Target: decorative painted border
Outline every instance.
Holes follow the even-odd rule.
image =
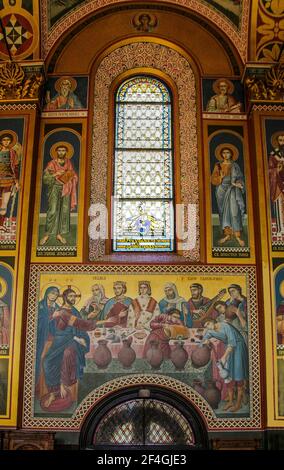
[[[4,104],[0,104],[0,110],[3,111],[17,111],[36,110],[38,107],[39,106],[35,103],[24,103],[16,102],[18,103],[10,104],[11,103]]]
[[[209,113],[203,113],[202,115],[203,119],[213,119],[232,120],[236,120],[240,121],[247,120],[247,115],[243,114],[237,114],[239,115],[233,114],[227,114]]]
[[[196,224],[189,228],[193,233],[189,235],[189,239],[196,239],[196,246],[191,250],[183,251],[182,254],[190,261],[199,261],[200,257],[199,246],[199,206],[197,132],[196,85],[195,77],[188,61],[178,52],[165,46],[153,43],[137,42],[117,48],[103,59],[98,69],[95,78],[94,101],[93,136],[92,167],[91,172],[91,204],[101,203],[107,208],[107,170],[109,114],[109,91],[112,83],[119,75],[128,70],[144,67],[157,69],[168,75],[177,86],[178,95],[179,119],[180,133],[179,137],[180,143],[180,183],[181,203],[185,205],[194,204],[197,209]],[[105,240],[90,240],[89,249],[89,259],[93,261],[98,259],[105,255]]]
[[[30,273],[26,350],[23,421],[23,428],[35,429],[64,430],[78,430],[87,414],[105,395],[132,385],[150,384],[168,388],[179,393],[198,407],[210,430],[241,429],[259,429],[261,425],[260,353],[259,348],[256,276],[256,269],[252,266],[216,266],[208,265],[196,266],[158,265],[154,266],[146,265],[124,265],[120,266],[110,265],[47,265],[33,264]],[[238,274],[246,275],[250,315],[250,388],[252,392],[250,402],[251,418],[217,418],[205,400],[190,387],[180,381],[164,376],[145,374],[138,374],[116,379],[108,382],[90,393],[81,403],[71,418],[35,418],[33,414],[34,396],[33,370],[35,362],[35,341],[36,327],[37,297],[40,281],[41,273],[48,274],[80,273],[103,274],[126,274],[130,275],[143,273],[162,274],[224,274],[234,276]]]
[[[60,246],[56,247],[56,252],[59,253],[73,253],[74,251],[74,247],[63,246]],[[38,256],[40,256],[40,253],[48,253],[52,252],[51,248],[47,246],[38,246],[37,249]]]
[[[254,40],[256,44],[254,53],[255,57],[254,60],[264,63],[275,62],[273,63],[281,62],[282,48],[284,33],[284,28],[283,15],[284,9],[283,2],[274,2],[263,0],[259,0],[254,8],[258,8],[256,23],[256,27],[254,32],[255,36]]]
[[[221,31],[227,35],[238,51],[243,62],[247,60],[248,47],[248,43],[247,39],[249,31],[249,17],[250,1],[244,1],[242,6],[243,8],[241,19],[241,26],[239,32],[233,25],[228,18],[207,4],[203,3],[199,0],[164,0],[165,3],[179,6],[194,11],[216,25]],[[49,30],[48,27],[48,0],[41,0],[41,7],[42,57],[45,59],[50,51],[56,43],[66,32],[69,28],[89,15],[108,5],[116,5],[126,2],[123,0],[90,0],[82,5],[75,8],[70,13],[65,15]]]
[[[277,104],[253,104],[252,109],[252,111],[256,111],[271,112],[278,112],[276,111],[283,112],[284,110],[284,103],[283,105],[281,104],[275,105]]]
[[[60,111],[58,112],[55,111],[51,112],[42,112],[41,115],[42,118],[55,118],[59,117],[59,118],[82,117],[88,117],[88,111],[66,111],[64,112]]]
[[[250,248],[248,247],[240,248],[242,247],[213,247],[212,250],[213,253],[233,253],[250,253]]]

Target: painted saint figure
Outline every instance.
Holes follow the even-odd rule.
[[[61,77],[56,81],[54,86],[57,93],[51,100],[50,93],[51,92],[47,91],[46,96],[46,102],[45,111],[64,110],[82,109],[83,107],[78,97],[74,92],[77,86],[76,80],[72,77]]]
[[[166,283],[164,289],[165,293],[165,297],[159,302],[159,307],[162,314],[166,314],[173,309],[179,310],[180,314],[180,318],[185,326],[191,328],[193,324],[188,303],[183,297],[179,296],[177,288],[174,283]]]
[[[0,281],[0,346],[4,345],[7,346],[9,345],[10,329],[10,311],[9,307],[2,299],[2,298],[5,294],[5,290],[6,282],[1,276]]]
[[[139,281],[138,285],[139,293],[138,297],[132,300],[132,302],[128,310],[127,326],[133,328],[143,328],[150,329],[150,322],[153,317],[160,314],[160,310],[157,302],[151,295],[151,286],[149,281]]]
[[[193,319],[193,327],[202,327],[205,319],[212,318],[216,318],[216,311],[211,307],[211,299],[207,298],[208,297],[203,296],[203,286],[198,283],[194,283],[190,285],[191,297],[188,301],[190,312]],[[210,307],[210,310],[207,315],[207,310],[209,310]]]
[[[276,320],[277,338],[277,344],[280,345],[284,344],[284,302],[282,299],[277,307],[276,314]]]
[[[55,310],[59,309],[59,305],[56,301],[60,294],[59,289],[55,286],[51,286],[46,289],[43,299],[39,302],[38,309],[37,343],[37,345],[35,375],[36,393],[38,396],[42,396],[45,392],[44,375],[42,369],[42,365],[44,358],[48,351],[55,335],[55,320],[53,317]]]
[[[74,169],[70,160],[73,155],[74,150],[72,145],[66,142],[60,142],[52,146],[50,152],[52,159],[47,165],[44,171],[43,178],[43,182],[47,187],[47,191],[48,207],[46,216],[45,233],[44,237],[39,242],[40,245],[45,245],[48,241],[50,237],[55,237],[61,243],[65,245],[68,242],[64,236],[70,234],[70,212],[76,208],[77,204],[77,192],[78,176]]]
[[[96,326],[96,320],[83,320],[75,307],[76,299],[76,293],[70,286],[62,293],[63,305],[52,314],[55,321],[54,337],[52,343],[43,360],[43,367],[47,388],[49,393],[45,398],[42,405],[45,410],[49,409],[52,404],[54,411],[60,411],[62,404],[59,399],[68,400],[68,396],[71,397],[66,407],[70,407],[75,398],[74,387],[83,375],[85,364],[85,354],[89,351],[90,341],[87,331],[95,330]],[[59,398],[58,406],[56,406],[56,402]]]
[[[181,328],[186,329],[183,322],[180,317],[180,313],[178,309],[172,308],[166,313],[161,314],[154,318],[150,323],[151,331],[146,340],[143,353],[143,356],[146,357],[148,351],[151,347],[152,342],[154,341],[158,344],[158,348],[162,351],[164,359],[169,359],[171,354],[171,350],[169,342],[172,337],[172,329],[177,327]]]
[[[17,135],[12,131],[9,130],[0,132],[0,196],[1,200],[0,207],[0,231],[7,232],[8,229],[5,220],[13,216],[13,211],[16,195],[19,189],[19,183],[20,163],[22,155],[22,147],[17,140]],[[9,213],[7,213],[8,205],[11,199],[12,197],[12,204]]]
[[[92,291],[92,295],[85,303],[80,312],[81,316],[84,318],[95,318],[99,317],[105,305],[108,301],[109,300],[105,295],[105,290],[103,286],[99,284],[94,284],[91,289]]]
[[[204,296],[203,295],[203,286],[198,283],[194,283],[190,285],[190,289],[192,296],[188,301],[190,312],[193,318],[193,328],[202,328],[207,320],[214,319],[218,316],[218,312],[216,311],[215,306],[216,302],[225,295],[227,289],[221,289],[214,297],[210,299]]]
[[[274,150],[270,153],[269,160],[269,175],[270,195],[274,214],[272,216],[275,220],[278,234],[284,234],[284,129],[283,131],[279,131],[273,134],[271,138],[271,142]]]
[[[219,215],[220,225],[224,236],[219,241],[220,246],[234,238],[241,247],[245,246],[245,242],[242,238],[243,224],[243,219],[245,215],[245,198],[244,200],[245,188],[244,177],[239,165],[235,161],[238,157],[238,150],[234,145],[228,144],[219,144],[215,151],[215,155],[220,162],[215,164],[211,179],[212,184],[216,187],[215,191]]]
[[[216,94],[212,96],[207,104],[206,110],[209,112],[216,112],[223,113],[221,112],[241,113],[241,103],[236,100],[232,95],[234,91],[234,87],[233,83],[229,80],[221,78],[223,79],[216,80],[213,85],[213,89]]]
[[[106,303],[98,321],[98,325],[104,325],[108,327],[112,327],[118,325],[126,327],[127,323],[128,309],[132,301],[133,300],[125,295],[127,291],[126,283],[123,281],[116,281],[113,285],[114,292],[115,296]]]

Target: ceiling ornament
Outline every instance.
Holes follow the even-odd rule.
[[[284,2],[277,0],[267,1],[261,0],[258,5],[258,11],[256,33],[256,43],[255,60],[262,62],[279,62],[284,38],[284,18],[283,14],[284,10]]]
[[[222,7],[224,13],[221,13],[221,2],[215,0],[216,8],[206,0],[164,0],[165,5],[181,7],[197,14],[212,23],[229,38],[237,50],[243,62],[247,60],[248,43],[247,39],[249,31],[249,20],[250,0],[243,1],[238,7],[242,10],[239,15],[240,21],[239,28],[228,18],[229,12],[228,7]],[[113,5],[125,4],[124,0],[88,0],[84,1],[80,4],[76,3],[76,7],[64,15],[50,28],[49,8],[50,4],[50,0],[41,0],[41,15],[42,21],[41,25],[42,35],[42,57],[45,59],[50,51],[67,31],[80,21],[86,19],[89,15],[94,14],[102,8]],[[234,2],[230,0],[230,7]],[[146,14],[152,15],[148,12]]]
[[[0,59],[6,60],[10,57],[17,60],[21,60],[29,58],[35,54],[38,47],[39,39],[39,32],[36,17],[36,11],[34,11],[34,18],[32,14],[22,7],[22,1],[17,0],[13,2],[5,0],[3,2],[4,9],[3,12],[4,13],[1,19],[4,30],[0,29]],[[6,49],[8,45],[9,51]]]

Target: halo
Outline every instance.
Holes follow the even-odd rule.
[[[272,134],[271,139],[271,143],[273,147],[273,148],[277,148],[279,145],[277,140],[280,135],[283,135],[284,137],[284,128],[282,131],[278,131]]]
[[[63,76],[56,80],[55,84],[54,85],[55,90],[59,93],[60,93],[61,82],[64,80],[68,80],[71,84],[71,87],[70,92],[73,92],[77,87],[77,82],[73,77],[67,76]]]
[[[0,141],[2,136],[8,134],[10,137],[11,135],[11,145],[10,143],[9,148],[12,148],[18,141],[18,136],[15,131],[9,130],[2,130],[0,133]]]
[[[45,294],[45,291],[50,287],[54,287],[58,288],[60,294],[60,285],[58,285],[54,282],[49,282],[51,283],[44,284],[41,289],[40,294],[40,298],[43,299]]]
[[[132,22],[135,27],[138,28],[141,26],[141,17],[146,16],[149,18],[149,26],[151,27],[155,27],[157,24],[157,18],[152,14],[148,12],[138,12],[133,18]]]
[[[57,143],[53,144],[50,150],[50,155],[52,159],[56,159],[57,157],[56,148],[60,147],[61,146],[67,147],[67,151],[66,158],[70,159],[72,158],[74,153],[74,149],[73,145],[68,142],[62,141],[58,142],[55,142]]]
[[[0,277],[0,299],[2,298],[6,295],[8,287],[7,284],[6,280],[4,278]]]
[[[235,88],[232,82],[229,80],[225,78],[222,78],[218,79],[214,82],[212,87],[215,94],[219,94],[219,86],[221,82],[226,82],[228,86],[228,94],[230,94],[231,95],[234,91]]]
[[[79,303],[81,299],[81,295],[82,296],[80,291],[76,286],[72,285],[68,284],[70,285],[66,285],[60,288],[60,296],[62,300],[62,297],[63,293],[66,289],[70,288],[75,291],[76,295],[76,300],[75,305]]]
[[[284,280],[280,283],[279,290],[280,294],[282,297],[283,299],[284,297]]]
[[[235,145],[228,143],[224,143],[218,145],[215,150],[215,155],[218,160],[222,162],[223,160],[222,156],[221,155],[222,150],[226,148],[231,150],[232,154],[232,160],[235,161],[237,160],[239,156],[239,152]]]

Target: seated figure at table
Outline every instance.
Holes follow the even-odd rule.
[[[176,330],[178,330],[180,336],[188,337],[188,328],[184,326],[184,324],[180,317],[180,310],[173,308],[166,313],[161,314],[154,318],[150,323],[151,331],[147,338],[145,343],[144,348],[143,356],[146,357],[147,352],[151,347],[151,343],[154,341],[158,343],[158,348],[162,351],[164,359],[170,359],[171,349],[169,343],[170,339],[176,338]]]
[[[92,292],[92,296],[85,302],[80,312],[81,316],[85,319],[90,319],[99,317],[99,316],[108,300],[109,300],[105,295],[105,290],[103,286],[99,284],[94,284],[91,288]]]
[[[198,283],[194,283],[190,285],[190,288],[191,296],[188,301],[188,302],[190,310],[193,320],[193,325],[198,327],[202,325],[195,325],[196,322],[200,320],[200,318],[204,313],[202,307],[206,306],[210,301],[210,299],[204,296],[203,295],[203,286]]]
[[[123,281],[116,281],[113,285],[114,292],[115,296],[107,301],[98,319],[97,326],[103,325],[107,327],[113,327],[118,325],[122,327],[126,327],[127,323],[128,309],[132,301],[133,300],[125,295],[127,291],[126,283]]]
[[[150,322],[152,318],[160,314],[159,306],[157,302],[151,295],[151,286],[149,281],[139,281],[138,286],[139,296],[132,300],[128,310],[127,327],[134,328],[141,328],[150,329]]]
[[[194,283],[190,285],[191,297],[188,301],[190,312],[192,316],[193,320],[193,327],[198,328],[203,327],[205,322],[209,319],[216,319],[218,313],[215,308],[215,302],[224,296],[226,292],[226,289],[222,289],[215,297],[211,299],[203,296],[203,286],[198,283]]]
[[[178,310],[180,314],[180,318],[185,326],[191,328],[193,325],[188,302],[184,298],[179,296],[177,288],[174,283],[166,283],[164,289],[165,293],[165,297],[159,302],[159,307],[162,314],[166,314],[173,309]]]

